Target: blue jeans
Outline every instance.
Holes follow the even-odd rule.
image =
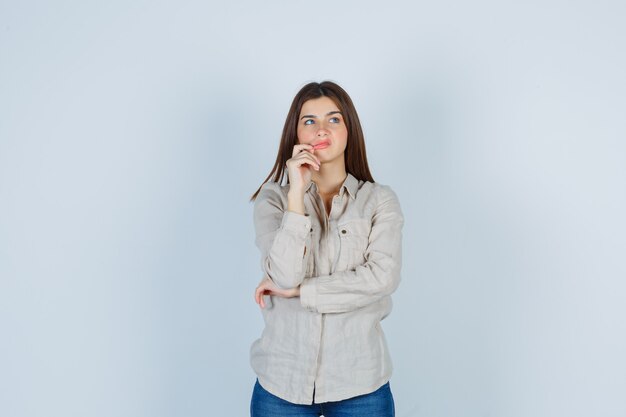
[[[374,392],[339,401],[307,405],[295,404],[284,400],[266,391],[259,383],[257,378],[253,391],[250,408],[251,417],[317,417],[321,416],[328,417],[395,417],[394,401],[388,382]]]

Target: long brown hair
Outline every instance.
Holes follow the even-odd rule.
[[[374,182],[368,166],[363,132],[354,104],[345,90],[335,83],[330,81],[324,81],[320,83],[314,82],[306,84],[295,96],[288,113],[282,133],[277,157],[271,172],[252,196],[250,202],[255,200],[263,185],[271,179],[281,184],[284,176],[288,185],[289,181],[286,165],[287,160],[292,157],[293,147],[298,143],[297,134],[298,118],[304,103],[309,100],[319,98],[324,96],[330,98],[338,107],[344,117],[348,134],[347,143],[344,155],[346,172],[361,180]]]

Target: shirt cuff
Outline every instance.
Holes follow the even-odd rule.
[[[282,228],[296,232],[304,238],[308,235],[311,229],[311,219],[307,213],[303,215],[292,211],[285,211],[282,219],[281,226]]]
[[[316,279],[314,278],[305,278],[300,286],[300,298],[301,304],[305,310],[312,312],[317,312],[316,303],[317,294]]]

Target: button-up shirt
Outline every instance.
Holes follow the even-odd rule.
[[[329,216],[313,180],[304,194],[305,215],[287,210],[289,184],[282,186],[274,181],[263,184],[254,204],[255,243],[261,252],[261,265],[264,272],[281,288],[294,288],[300,286],[300,297],[286,298],[270,295],[262,312],[265,323],[263,334],[251,345],[251,364],[261,385],[269,392],[292,403],[307,404],[336,401],[375,391],[391,378],[392,365],[386,341],[380,323],[392,310],[391,296],[400,282],[402,228],[404,220],[397,196],[389,186],[360,180],[348,173],[339,193],[333,197]]]

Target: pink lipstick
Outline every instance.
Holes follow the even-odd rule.
[[[318,149],[323,149],[328,147],[329,145],[330,147],[330,142],[328,141],[324,141],[313,145],[313,149],[317,150]]]

